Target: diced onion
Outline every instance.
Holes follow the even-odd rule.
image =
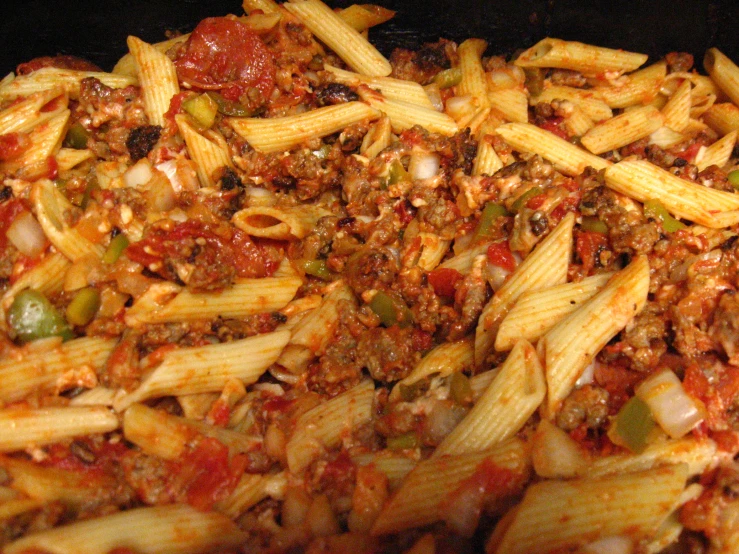
[[[411,156],[408,170],[412,179],[417,180],[429,179],[437,175],[440,165],[440,163],[438,155],[419,150],[412,153]]]
[[[146,158],[143,158],[128,169],[122,176],[125,186],[133,188],[139,187],[149,182],[152,177],[152,169],[150,163]]]
[[[588,461],[583,451],[575,441],[563,430],[545,419],[542,419],[537,428],[532,440],[532,462],[537,475],[547,478],[567,478],[574,477],[583,472],[587,466]]]
[[[23,254],[30,257],[34,257],[41,253],[45,248],[47,244],[47,239],[41,226],[30,212],[23,210],[14,220],[7,230],[6,235],[9,241]]]
[[[436,83],[432,83],[425,86],[424,89],[426,92],[429,99],[434,107],[437,111],[442,112],[444,108],[444,104],[441,96],[439,87]]]
[[[703,420],[703,415],[694,400],[686,393],[679,378],[670,370],[664,370],[649,377],[638,386],[635,392],[638,397],[648,405],[654,418],[666,433],[673,438],[681,438]]]
[[[458,96],[448,99],[446,103],[446,112],[457,121],[474,109],[473,97],[466,95],[464,96]]]
[[[580,387],[592,383],[594,379],[594,374],[596,367],[597,362],[594,359],[583,371],[577,381],[575,386]]]

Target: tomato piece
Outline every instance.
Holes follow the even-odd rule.
[[[128,246],[125,253],[128,258],[145,266],[170,280],[178,279],[173,263],[188,263],[193,265],[197,271],[197,281],[194,287],[205,290],[219,289],[229,285],[233,277],[265,277],[273,274],[279,264],[276,247],[258,245],[243,231],[227,226],[190,220],[174,225],[170,230],[159,227],[151,229],[142,240]]]
[[[583,264],[583,268],[585,272],[589,272],[595,267],[599,260],[598,256],[602,250],[607,249],[608,245],[608,239],[603,234],[594,232],[585,231],[579,233],[576,242],[576,251]]]
[[[188,504],[202,510],[208,510],[217,502],[227,497],[234,489],[241,475],[246,467],[247,460],[245,455],[236,455],[230,461],[228,448],[216,439],[210,438],[203,438],[196,447],[184,456],[180,464],[179,471],[175,477],[174,484],[176,489],[178,484],[184,487]]]
[[[41,68],[50,67],[82,71],[93,71],[100,72],[103,70],[93,63],[79,57],[68,55],[59,55],[55,56],[46,56],[35,58],[27,62],[18,65],[15,72],[20,75],[26,75]]]
[[[507,242],[496,242],[498,243],[493,243],[488,247],[487,254],[489,262],[510,272],[514,271],[516,267],[516,261],[509,247]]]
[[[438,268],[431,271],[428,276],[428,281],[432,286],[436,294],[440,296],[453,297],[455,294],[456,283],[463,278],[462,274],[457,270],[450,268]]]
[[[569,137],[566,131],[563,130],[560,125],[565,120],[561,117],[553,117],[548,119],[544,122],[538,125],[541,128],[552,133],[565,140],[569,140]]]
[[[23,154],[31,145],[31,141],[25,133],[15,133],[0,134],[0,162],[8,161],[16,158]]]
[[[241,22],[224,17],[213,17],[202,20],[193,31],[184,48],[175,60],[175,64],[180,80],[191,86],[209,90],[225,90],[228,97],[232,97],[235,89],[239,91],[237,97],[251,87],[257,88],[266,99],[275,86],[275,67],[272,55],[260,37],[247,26]]]
[[[19,214],[25,210],[25,208],[21,200],[12,197],[10,200],[0,204],[0,252],[4,249],[7,244],[7,239],[6,234],[7,230]]]

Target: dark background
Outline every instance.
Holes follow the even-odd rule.
[[[424,0],[374,0],[397,11],[396,19],[371,31],[371,39],[387,56],[395,46],[413,47],[441,36],[454,40],[480,36],[490,42],[488,54],[508,54],[519,48],[527,47],[545,36],[550,36],[645,52],[655,57],[673,50],[693,52],[699,62],[708,46],[717,46],[735,60],[739,62],[739,3],[734,0],[703,1],[699,0],[604,1],[570,0]],[[242,12],[240,0],[74,0],[65,2],[45,0],[5,0],[0,20],[0,75],[6,74],[19,63],[40,55],[72,54],[87,58],[109,71],[124,52],[126,35],[133,34],[149,42],[163,41],[165,30],[190,31],[199,20],[208,16]],[[333,0],[331,6],[344,7],[354,2]]]

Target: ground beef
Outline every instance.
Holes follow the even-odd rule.
[[[387,382],[397,381],[406,377],[421,358],[421,353],[415,350],[412,336],[416,331],[411,327],[401,328],[396,325],[389,328],[378,327],[368,330],[359,337],[356,354],[357,358],[364,365],[375,380]]]
[[[363,248],[349,258],[347,263],[346,272],[344,277],[348,285],[358,294],[370,289],[380,289],[390,285],[395,281],[399,269],[399,262],[396,255],[387,248],[374,249],[370,248]]]
[[[693,66],[694,60],[693,56],[691,54],[684,52],[672,52],[665,55],[665,60],[667,63],[669,73],[678,72],[689,72]]]
[[[656,305],[650,303],[633,320],[622,333],[622,348],[621,353],[631,359],[633,369],[640,371],[645,371],[655,368],[668,347],[665,341],[667,329],[667,323],[663,314],[657,313]]]
[[[339,104],[359,100],[358,94],[352,90],[349,86],[338,83],[330,83],[317,87],[314,92],[317,106],[326,106]]]
[[[609,395],[606,390],[595,385],[586,385],[573,391],[564,401],[561,409],[557,415],[557,425],[567,431],[571,431],[579,427],[583,424],[592,429],[597,428],[604,424],[608,415],[608,403]]]
[[[394,50],[391,55],[390,60],[393,70],[391,76],[397,78],[415,81],[423,85],[428,84],[439,71],[451,67],[451,62],[456,56],[456,44],[443,39],[435,43],[426,44],[416,52],[400,48]]]
[[[145,157],[153,148],[159,139],[162,131],[161,126],[155,125],[147,125],[134,128],[130,132],[126,141],[126,145],[132,160],[136,161]]]
[[[735,193],[735,189],[728,180],[728,174],[716,165],[711,165],[699,173],[697,177],[698,182],[703,185],[718,190],[731,193]]]
[[[709,334],[723,347],[724,351],[733,364],[739,364],[739,296],[733,291],[728,291],[722,295],[717,309],[714,315],[714,320],[709,330]]]
[[[588,84],[585,76],[581,73],[573,70],[559,69],[551,70],[549,77],[553,85],[573,87],[584,87]]]

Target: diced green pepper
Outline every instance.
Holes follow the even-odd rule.
[[[407,385],[400,383],[396,386],[398,386],[401,399],[406,402],[410,402],[416,399],[419,395],[422,389],[422,381],[417,381],[417,382]]]
[[[251,111],[241,104],[224,98],[221,94],[212,91],[205,94],[214,101],[217,106],[218,112],[223,115],[237,117],[249,117],[253,115],[252,111]]]
[[[390,164],[387,180],[387,186],[391,186],[401,182],[410,180],[410,175],[404,167],[400,160],[396,159]]]
[[[308,260],[303,263],[303,268],[306,274],[313,276],[326,281],[331,280],[332,276],[331,272],[328,267],[325,260],[319,259],[314,260]]]
[[[87,148],[87,144],[90,134],[87,130],[81,123],[77,122],[72,125],[67,132],[64,141],[65,146],[79,150]]]
[[[729,172],[727,178],[728,176],[728,181],[732,186],[735,189],[739,190],[739,170],[734,170],[730,172]]]
[[[76,326],[85,326],[94,318],[100,306],[100,295],[97,289],[90,287],[86,287],[78,291],[66,309],[66,317],[68,322]]]
[[[110,242],[108,247],[102,257],[103,263],[112,264],[117,261],[122,253],[129,244],[129,242],[126,236],[122,234],[117,234]]]
[[[494,223],[498,218],[510,215],[509,213],[503,205],[492,202],[488,202],[483,209],[475,234],[475,238],[481,238],[491,236],[492,227]]]
[[[207,94],[201,94],[196,96],[189,98],[182,103],[183,110],[190,115],[202,126],[207,129],[213,126],[219,108],[214,99]]]
[[[441,70],[434,78],[434,82],[438,85],[441,90],[455,86],[461,82],[462,76],[461,68],[457,67]]]
[[[74,336],[68,324],[59,312],[43,294],[33,289],[27,289],[17,294],[8,312],[8,322],[18,340],[22,343],[26,343],[38,339],[55,336],[60,336],[65,340],[71,340]]]
[[[88,182],[84,192],[79,200],[79,206],[84,210],[86,210],[91,198],[93,193],[101,188],[96,178],[93,178]]]
[[[379,290],[372,298],[369,305],[373,312],[379,317],[382,324],[387,327],[398,324],[401,327],[406,327],[412,323],[412,314],[407,306],[401,305],[387,294]]]
[[[582,220],[581,228],[586,231],[599,233],[607,235],[609,231],[608,226],[598,218],[593,216],[585,216]]]
[[[416,433],[412,432],[393,437],[388,437],[386,442],[387,444],[387,448],[391,450],[399,450],[415,448],[419,446],[420,442]]]
[[[514,213],[517,213],[527,205],[528,201],[537,196],[543,193],[542,188],[538,186],[534,186],[529,189],[518,197],[512,204],[511,209]]]
[[[451,398],[458,404],[466,404],[472,400],[472,389],[469,380],[466,375],[460,372],[456,372],[451,375],[450,382],[449,381]]]
[[[634,452],[638,453],[642,452],[647,445],[647,438],[655,426],[655,422],[652,417],[650,409],[648,405],[638,397],[634,396],[623,405],[616,417],[615,424],[615,430],[618,436],[628,448]]]
[[[644,212],[647,216],[660,221],[665,232],[670,233],[686,228],[686,225],[673,217],[659,200],[651,199],[644,202]]]

